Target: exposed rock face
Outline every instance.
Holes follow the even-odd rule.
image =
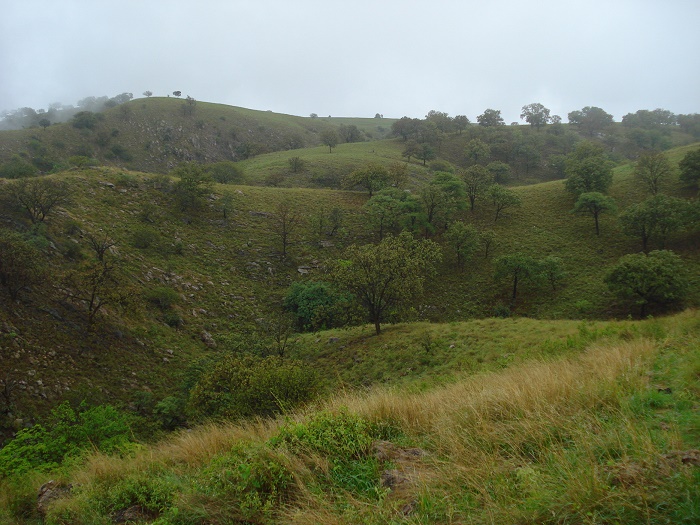
[[[207,346],[211,348],[216,348],[217,345],[215,341],[210,333],[206,331],[203,331],[200,336],[203,343]]]
[[[51,503],[55,500],[63,497],[69,494],[72,489],[72,485],[61,485],[53,479],[42,485],[38,491],[37,500],[37,510],[42,517],[45,516]]]
[[[112,516],[112,523],[129,523],[150,521],[157,517],[158,515],[138,505],[136,505],[119,511]]]
[[[416,481],[420,478],[425,478],[429,473],[428,467],[423,460],[427,453],[419,448],[406,448],[400,447],[391,442],[378,440],[372,444],[372,453],[380,462],[391,462],[396,468],[384,470],[380,476],[380,483],[382,487],[390,491],[389,497],[405,502],[399,512],[406,517],[414,513],[417,506],[417,501],[414,493]]]

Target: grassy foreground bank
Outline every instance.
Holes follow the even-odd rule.
[[[700,440],[700,315],[690,311],[669,318],[632,323],[615,334],[592,340],[583,348],[564,349],[499,370],[474,375],[422,392],[395,389],[339,394],[303,412],[275,420],[200,427],[156,445],[130,450],[119,457],[94,454],[54,472],[4,480],[0,492],[0,523],[40,523],[42,518],[36,504],[37,487],[53,478],[57,497],[45,506],[45,524],[107,524],[118,520],[160,524],[291,523],[521,523],[697,523],[700,518]]]

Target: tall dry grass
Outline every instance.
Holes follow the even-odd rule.
[[[662,444],[629,410],[629,397],[646,389],[649,370],[660,343],[641,339],[606,344],[598,343],[576,356],[556,360],[531,362],[500,371],[472,376],[431,391],[410,394],[389,390],[339,394],[299,413],[287,415],[284,420],[303,421],[320,409],[329,412],[347,411],[379,423],[390,423],[403,432],[403,439],[426,450],[428,454],[413,466],[410,487],[397,496],[368,501],[349,493],[327,493],[320,491],[315,472],[323,457],[312,461],[281,449],[268,452],[294,476],[294,497],[278,510],[271,522],[299,524],[384,523],[401,519],[404,504],[412,507],[408,523],[632,523],[646,513],[653,516],[661,498],[671,498],[663,487],[652,493]],[[237,443],[263,443],[280,430],[283,420],[258,420],[240,425],[212,425],[182,433],[158,445],[140,450],[125,460],[95,454],[70,481],[81,486],[108,486],[120,479],[141,472],[185,480],[210,467],[215,456],[228,453]],[[191,486],[175,500],[180,509],[205,505],[211,523],[225,523],[230,515],[225,503],[204,499]],[[674,449],[681,441],[671,428],[662,445]],[[610,483],[633,476],[634,480],[612,492]]]

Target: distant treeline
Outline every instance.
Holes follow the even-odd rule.
[[[98,97],[90,96],[79,100],[76,105],[65,105],[59,102],[51,103],[47,109],[35,109],[26,107],[2,112],[0,123],[0,130],[6,130],[23,129],[37,127],[47,127],[52,124],[66,122],[73,118],[77,113],[85,111],[100,112],[127,102],[134,98],[132,93],[123,93],[113,97],[103,96]]]

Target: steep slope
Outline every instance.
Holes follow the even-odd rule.
[[[172,97],[140,99],[130,101],[81,121],[78,127],[70,123],[54,125],[44,128],[0,132],[0,162],[8,161],[16,153],[32,161],[44,171],[50,171],[54,165],[66,164],[69,158],[76,155],[96,158],[99,162],[144,171],[166,172],[181,162],[193,160],[208,162],[243,159],[271,151],[297,149],[320,144],[320,133],[329,129],[338,130],[340,126],[356,126],[361,133],[360,140],[383,138],[390,131],[392,119],[346,119],[300,117],[206,102],[189,102]]]

